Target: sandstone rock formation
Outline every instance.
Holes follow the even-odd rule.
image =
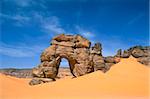
[[[129,49],[124,51],[121,55],[122,58],[127,58],[132,55],[133,57],[137,58],[137,60],[141,63],[145,65],[150,65],[150,47],[148,46],[142,47],[144,46],[136,46],[129,48]]]
[[[32,71],[34,79],[31,80],[30,85],[34,85],[43,83],[51,81],[50,79],[52,79],[54,82],[58,72],[59,66],[62,58],[63,58],[67,59],[70,67],[70,70],[73,76],[77,77],[80,76],[90,73],[97,70],[101,70],[104,72],[108,71],[111,67],[112,65],[117,63],[120,62],[120,58],[127,58],[131,55],[139,59],[137,60],[143,64],[144,64],[148,65],[149,63],[149,47],[134,47],[127,50],[126,50],[122,53],[121,49],[116,52],[118,53],[114,56],[103,57],[102,54],[102,47],[100,43],[96,43],[92,48],[91,46],[91,42],[85,38],[79,35],[66,35],[62,34],[53,38],[51,42],[51,46],[46,49],[45,50],[41,55],[41,64],[33,69]]]
[[[93,63],[90,57],[90,50],[91,42],[88,40],[79,35],[74,35],[76,36],[71,35],[67,35],[61,34],[63,35],[59,35],[53,38],[51,42],[51,46],[49,47],[42,53],[41,58],[41,64],[37,67],[33,68],[33,76],[39,78],[50,78],[54,80],[55,80],[56,76],[57,76],[60,63],[62,58],[66,58],[67,59],[70,66],[71,73],[76,77],[78,76],[82,76],[83,75],[94,71]],[[33,82],[34,84],[36,80],[37,82],[37,78],[35,81],[35,79],[30,82],[30,85],[35,85],[31,83]]]

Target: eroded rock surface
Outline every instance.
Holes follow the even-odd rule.
[[[94,68],[92,64],[92,61],[89,56],[90,56],[90,50],[91,42],[88,40],[79,35],[67,35],[61,34],[63,35],[59,35],[53,38],[51,42],[51,46],[46,49],[45,50],[41,55],[41,64],[37,67],[33,68],[33,70],[32,72],[34,77],[43,78],[48,78],[55,79],[58,73],[58,69],[62,58],[63,58],[67,59],[70,66],[71,73],[76,77],[81,76],[83,75],[94,71]],[[30,85],[34,85],[36,84],[35,82],[37,81],[37,84],[41,83],[41,78],[40,80],[35,80],[36,78],[30,82]],[[34,84],[31,83],[33,82]]]
[[[148,59],[149,61],[149,47],[134,47],[124,51],[123,53],[121,50],[121,49],[116,52],[118,53],[114,56],[103,57],[102,54],[102,47],[100,43],[96,43],[95,45],[91,47],[91,42],[85,38],[79,35],[66,35],[62,34],[53,38],[50,44],[51,44],[41,55],[41,64],[33,69],[32,72],[34,78],[33,78],[29,84],[32,85],[34,85],[52,81],[55,81],[56,76],[57,76],[60,63],[62,58],[63,58],[67,59],[70,67],[70,70],[73,76],[77,77],[80,76],[90,73],[97,70],[100,70],[104,72],[108,71],[111,67],[113,65],[119,62],[120,62],[120,58],[127,58],[131,55],[138,59],[138,60],[140,63],[148,65],[149,64]],[[48,80],[51,79],[53,80]]]
[[[132,47],[122,53],[121,57],[126,58],[127,58],[132,55],[133,57],[137,58],[138,62],[142,63],[142,64],[150,66],[150,47],[148,46],[142,47],[144,46],[135,46],[133,47]]]

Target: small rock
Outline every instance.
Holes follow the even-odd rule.
[[[55,81],[55,79],[43,78],[33,78],[29,83],[29,85],[33,86],[31,85],[36,85],[44,83],[46,83],[50,82]]]
[[[137,48],[133,49],[133,51],[131,53],[133,57],[138,58],[144,56],[144,51],[138,48]]]

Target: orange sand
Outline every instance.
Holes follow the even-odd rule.
[[[31,79],[23,79],[7,76],[0,74],[0,99],[150,99],[150,95],[149,90],[150,89],[149,84],[149,76],[150,68],[143,65],[139,63],[132,57],[131,57],[127,59],[121,59],[121,62],[115,65],[106,73],[105,74],[99,71],[80,77],[72,79],[68,77],[57,81],[40,85],[33,86],[29,86],[28,83]]]

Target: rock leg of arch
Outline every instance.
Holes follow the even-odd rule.
[[[136,58],[137,58],[140,63],[144,64],[149,65],[149,58],[150,60],[149,53],[150,47],[146,47],[138,46],[133,47],[127,50],[126,50],[122,53],[121,49],[119,50],[118,51],[116,55],[114,56],[103,57],[102,54],[102,48],[100,43],[96,43],[92,48],[91,46],[91,42],[85,38],[79,35],[66,35],[62,34],[53,38],[51,42],[51,45],[46,49],[44,51],[41,55],[41,64],[34,68],[33,67],[32,73],[34,78],[30,81],[29,85],[34,85],[52,81],[54,81],[58,73],[59,66],[62,58],[66,58],[68,60],[70,68],[71,73],[76,77],[84,75],[92,72],[98,70],[100,70],[104,72],[108,71],[112,65],[118,63],[123,56],[123,58],[127,58],[131,55]]]
[[[33,76],[37,78],[46,78],[55,79],[58,73],[58,69],[61,61],[61,58],[66,58],[68,61],[70,66],[71,72],[75,77],[81,76],[83,75],[94,71],[94,68],[92,64],[91,58],[89,57],[90,55],[90,48],[91,42],[88,40],[79,35],[67,35],[61,34],[63,35],[59,35],[53,38],[51,42],[51,46],[46,49],[45,50],[41,55],[41,64],[33,69]],[[31,81],[30,84],[33,85],[37,83],[31,83],[35,81]]]

